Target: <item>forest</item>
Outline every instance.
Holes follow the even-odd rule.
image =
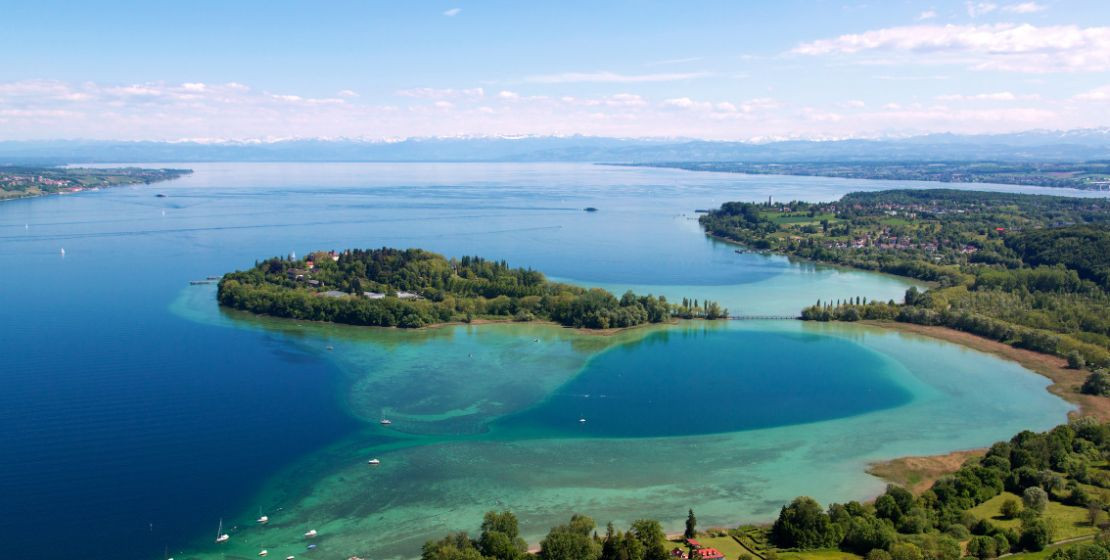
[[[752,247],[823,262],[911,277],[931,284],[925,293],[911,287],[902,302],[875,302],[852,293],[833,301],[819,301],[802,311],[803,320],[890,320],[954,328],[1035,351],[1067,357],[1072,363],[1100,367],[1110,366],[1110,200],[948,190],[936,190],[906,190],[853,193],[831,203],[792,202],[779,204],[731,202],[700,218],[707,233]]]
[[[685,298],[681,303],[670,303],[663,297],[625,293],[619,298],[603,289],[591,289],[548,281],[542,273],[530,269],[509,267],[507,263],[468,255],[454,260],[421,249],[380,249],[313,253],[302,259],[275,257],[256,263],[252,269],[228,273],[218,282],[218,302],[227,307],[271,316],[371,326],[414,328],[449,322],[469,322],[476,319],[544,320],[575,328],[596,329],[620,328],[679,319],[724,319],[729,314],[715,302]]]
[[[693,508],[689,512],[683,537],[668,540],[659,522],[647,518],[634,521],[626,531],[617,531],[611,523],[601,532],[590,517],[574,514],[568,523],[552,528],[540,543],[538,558],[545,560],[663,560],[682,555],[688,559],[724,556],[732,560],[765,560],[844,557],[871,560],[955,560],[965,557],[983,560],[1021,551],[1040,551],[1060,541],[1082,541],[1075,544],[1053,546],[1051,560],[1107,560],[1110,556],[1110,521],[1107,516],[1110,493],[1110,426],[1084,417],[1042,433],[1026,431],[991,446],[985,454],[968,459],[956,472],[943,476],[919,495],[892,484],[870,504],[853,501],[822,506],[816,500],[802,496],[783,506],[773,525],[699,530]],[[424,544],[421,560],[524,560],[532,556],[520,535],[516,517],[511,511],[486,513],[476,540],[461,531]],[[827,555],[827,551],[842,551],[842,556]]]

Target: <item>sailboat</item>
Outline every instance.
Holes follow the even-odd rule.
[[[222,517],[219,523],[219,527],[217,532],[217,536],[215,540],[216,543],[221,543],[225,542],[229,540],[229,534],[223,533],[222,526]]]

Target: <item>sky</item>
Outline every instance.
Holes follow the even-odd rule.
[[[106,1],[0,0],[0,140],[72,139],[202,141],[325,138],[394,139],[433,136],[573,135],[744,140],[865,138],[943,132],[971,134],[1110,126],[1110,4],[1105,0],[887,1],[561,1],[556,2],[478,1]]]

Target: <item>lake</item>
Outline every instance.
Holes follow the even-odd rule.
[[[823,501],[866,498],[884,485],[863,472],[868,461],[982,446],[1022,429],[1045,429],[1064,420],[1071,406],[1044,391],[1048,381],[1009,362],[949,344],[865,327],[780,321],[689,322],[601,337],[543,325],[459,326],[413,332],[307,324],[221,311],[214,303],[214,286],[188,284],[275,255],[352,247],[421,247],[453,256],[480,255],[538,269],[552,277],[578,284],[719,301],[735,314],[793,314],[813,301],[853,297],[898,299],[910,284],[901,279],[746,253],[702,235],[694,212],[731,200],[828,200],[854,190],[936,185],[801,177],[752,176],[569,164],[247,164],[180,164],[197,172],[175,182],[0,203],[0,257],[9,263],[0,279],[4,367],[0,369],[0,535],[13,558],[179,558],[253,557],[261,547],[278,556],[413,558],[425,539],[458,529],[475,531],[485,510],[511,507],[531,541],[575,511],[620,524],[651,515],[675,529],[692,506],[704,525],[766,519],[794,495],[809,494]],[[212,542],[220,519],[233,538],[219,547]],[[306,530],[319,530],[318,548],[304,555]],[[1047,189],[977,185],[989,189],[1060,193]],[[272,518],[264,528],[253,523],[261,512]]]

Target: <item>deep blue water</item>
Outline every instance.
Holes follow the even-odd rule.
[[[811,178],[755,177],[577,165],[197,164],[195,175],[169,183],[0,203],[0,358],[0,540],[3,558],[154,558],[216,530],[217,519],[273,504],[250,504],[261,483],[294,461],[350,434],[361,425],[349,417],[336,386],[344,381],[329,364],[285,335],[258,329],[233,329],[196,323],[169,310],[190,280],[245,267],[266,256],[331,248],[384,246],[423,247],[452,255],[479,254],[584,282],[748,286],[773,282],[799,286],[776,303],[791,311],[818,298],[844,296],[844,282],[883,291],[860,294],[887,299],[905,288],[898,282],[789,264],[786,259],[737,254],[703,238],[692,211],[732,200],[778,198],[831,199],[851,190],[883,188],[882,183]],[[580,380],[582,392],[610,391],[612,365]],[[743,413],[723,406],[721,416],[705,420],[743,427]],[[721,363],[711,363],[718,383],[735,383]],[[583,409],[572,414],[590,414],[604,430],[601,411]],[[774,364],[747,369],[747,375],[766,375]],[[630,406],[642,406],[647,393],[630,395]],[[611,434],[632,431],[613,420]],[[816,410],[814,418],[851,412]],[[620,359],[620,349],[593,367]],[[837,286],[828,294],[820,291],[827,281]]]
[[[171,320],[165,311],[164,287],[138,264],[153,258],[125,250],[98,252],[95,258],[76,256],[43,260],[25,259],[17,282],[5,283],[2,309],[4,362],[0,409],[0,535],[8,558],[160,558],[165,546],[179,546],[191,535],[215,530],[216,519],[236,513],[266,473],[356,427],[335,402],[334,377],[326,362],[314,359],[275,335],[228,330]],[[172,267],[172,259],[157,261],[159,266]]]
[[[512,432],[597,437],[654,437],[731,432],[828,420],[896,407],[911,401],[911,393],[881,373],[887,366],[878,355],[869,354],[845,340],[814,335],[740,331],[684,330],[657,332],[641,340],[612,348],[591,360],[584,371],[534,408],[500,419],[494,426]]]

